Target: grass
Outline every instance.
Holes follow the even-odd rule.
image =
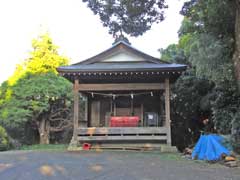
[[[46,145],[36,144],[34,145],[25,145],[20,148],[20,150],[29,150],[44,151],[66,151],[68,146],[68,144],[50,144]]]

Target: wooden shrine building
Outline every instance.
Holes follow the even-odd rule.
[[[170,87],[176,80],[186,69],[186,65],[176,64],[172,64],[146,54],[134,48],[124,41],[117,41],[112,47],[101,53],[84,61],[68,66],[62,66],[57,69],[60,75],[64,77],[73,83],[74,99],[74,125],[73,140],[81,143],[86,142],[107,143],[128,142],[133,143],[142,142],[146,143],[148,142],[165,143],[171,146],[171,129],[170,106]]]

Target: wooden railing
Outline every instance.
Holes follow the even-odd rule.
[[[166,141],[167,139],[167,132],[168,132],[166,127],[110,127],[106,128],[93,127],[89,128],[78,128],[77,131],[78,140],[81,141],[132,141],[150,141],[148,140],[155,141]]]

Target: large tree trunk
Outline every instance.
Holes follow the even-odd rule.
[[[240,90],[240,0],[236,0],[236,11],[235,28],[235,51],[233,56],[234,70],[237,83],[239,92]]]
[[[47,122],[47,120],[43,118],[39,123],[39,128],[38,128],[40,140],[40,144],[49,144],[49,139],[50,125],[48,120]]]

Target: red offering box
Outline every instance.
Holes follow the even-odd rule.
[[[137,127],[139,122],[139,117],[137,116],[112,116],[110,120],[110,127]]]

